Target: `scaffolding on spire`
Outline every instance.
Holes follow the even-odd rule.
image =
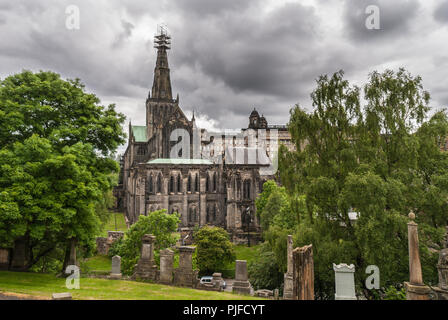
[[[153,37],[155,38],[154,43],[154,48],[159,49],[163,49],[167,50],[171,49],[171,37],[168,33],[166,25],[162,24],[157,26],[157,34]]]

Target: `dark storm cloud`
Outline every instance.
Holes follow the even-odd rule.
[[[344,18],[346,29],[351,39],[357,42],[363,42],[370,41],[375,39],[388,41],[393,37],[399,36],[403,37],[410,33],[412,29],[411,21],[415,20],[418,13],[419,3],[417,0],[396,0],[392,1],[388,0],[346,0]],[[369,30],[365,25],[367,17],[371,14],[366,14],[366,8],[371,5],[376,5],[380,11],[380,30]]]
[[[270,95],[294,95],[294,83],[301,75],[300,66],[309,62],[308,52],[316,42],[317,36],[316,31],[319,19],[315,16],[313,8],[303,6],[297,3],[288,3],[273,10],[266,15],[258,14],[248,6],[246,11],[237,11],[232,14],[210,18],[203,25],[199,22],[185,21],[181,30],[174,31],[173,47],[176,51],[173,55],[174,63],[178,65],[195,65],[204,73],[217,81],[222,81],[230,88],[236,92],[245,91]],[[176,38],[182,38],[181,43],[177,42]]]
[[[434,18],[438,21],[442,23],[448,24],[448,0],[441,0],[440,2],[435,9],[434,14]]]
[[[331,74],[340,69],[345,69],[347,77],[353,76],[364,81],[368,73],[380,67],[404,63],[415,66],[429,85],[427,89],[434,92],[433,99],[439,103],[447,102],[446,90],[439,84],[444,83],[443,66],[445,47],[441,38],[430,40],[429,47],[421,44],[430,37],[431,23],[426,24],[421,37],[416,36],[419,25],[421,1],[389,0],[349,0],[342,2],[331,0],[314,0],[315,5],[304,5],[302,1],[238,0],[135,0],[126,2],[121,0],[50,0],[40,1],[18,0],[13,2],[0,0],[0,31],[2,35],[0,50],[0,77],[25,69],[52,70],[70,78],[78,77],[103,100],[117,103],[118,109],[138,124],[144,124],[145,114],[144,102],[152,85],[156,54],[152,40],[157,24],[166,23],[172,38],[172,49],[169,53],[173,94],[179,93],[181,106],[186,112],[197,111],[197,116],[214,120],[219,127],[236,128],[247,125],[248,117],[254,106],[270,123],[285,124],[288,120],[288,111],[296,102],[310,109],[310,94],[315,86],[315,79],[322,74]],[[365,28],[365,6],[378,3],[381,11],[381,31],[375,35]],[[71,4],[79,5],[81,12],[81,29],[73,32],[65,28],[65,7]],[[440,21],[443,10],[435,11],[431,6],[428,11],[431,22],[442,30],[448,29],[434,21],[434,17]],[[421,61],[430,51],[440,52],[440,59],[433,64]],[[375,39],[370,44],[365,39]]]
[[[254,0],[225,0],[227,1],[219,0],[171,0],[173,6],[174,6],[179,10],[186,15],[191,16],[201,17],[213,15],[215,16],[222,15],[228,13],[232,13],[247,9],[249,7],[255,2],[258,2]]]

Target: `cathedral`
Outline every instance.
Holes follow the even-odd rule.
[[[191,119],[187,118],[179,105],[179,95],[173,100],[167,52],[171,46],[171,37],[163,30],[155,36],[154,46],[157,50],[157,57],[152,88],[146,101],[146,126],[129,125],[128,146],[121,160],[119,184],[114,190],[118,209],[124,211],[127,222],[131,224],[136,222],[140,215],[165,208],[169,214],[176,212],[181,216],[180,228],[184,231],[205,225],[220,226],[227,230],[234,242],[245,242],[248,233],[259,234],[261,230],[256,213],[255,199],[261,191],[264,182],[275,177],[275,171],[268,170],[280,142],[290,148],[294,148],[289,133],[285,125],[269,126],[266,119],[254,109],[250,115],[248,127],[234,134],[222,133],[211,133],[197,127],[195,122],[194,113]],[[253,138],[263,142],[254,148],[250,148]],[[173,132],[182,132],[180,136],[175,135],[173,141]],[[179,141],[184,143],[182,148],[178,149]]]

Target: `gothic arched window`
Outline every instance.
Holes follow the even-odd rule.
[[[162,175],[160,172],[157,179],[157,193],[162,193]]]
[[[217,176],[216,171],[213,175],[213,191],[217,191]]]
[[[206,222],[209,223],[210,221],[210,208],[211,207],[207,206],[206,211]]]
[[[190,192],[191,192],[192,182],[191,174],[189,174],[187,184],[187,191]]]
[[[199,175],[200,174],[196,173],[195,180],[195,192],[199,192],[200,190],[199,186],[200,182],[199,179]]]
[[[180,193],[182,188],[181,179],[182,181],[181,176],[181,175],[180,173],[177,177],[177,192]]]
[[[237,193],[238,197],[241,197],[241,181],[239,178],[237,181]]]
[[[250,180],[245,180],[243,184],[243,195],[244,199],[250,199],[251,197],[251,190]]]
[[[153,194],[154,192],[153,179],[152,174],[151,174],[148,181],[148,192],[149,194]]]
[[[207,192],[211,191],[210,190],[209,174],[207,172],[206,175],[206,188],[205,186],[206,192]]]
[[[146,150],[144,146],[141,146],[137,148],[137,155],[144,155],[146,154]]]
[[[192,207],[190,207],[188,217],[188,224],[189,224],[193,223],[194,219],[194,212]]]
[[[169,192],[172,193],[174,192],[174,178],[171,174],[169,182]]]

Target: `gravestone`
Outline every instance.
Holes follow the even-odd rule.
[[[283,299],[285,300],[289,300],[293,299],[293,244],[292,235],[288,235],[287,244],[287,271],[284,275],[284,282]]]
[[[297,248],[293,250],[293,300],[314,300],[314,265],[312,245],[308,245],[306,246]]]
[[[409,255],[409,259],[410,281],[404,283],[406,290],[406,300],[429,300],[430,288],[423,283],[422,272],[419,251],[418,224],[414,222],[415,216],[414,212],[410,212],[409,217],[411,221],[407,224],[408,226],[408,239]]]
[[[71,293],[53,293],[52,296],[52,300],[72,300],[72,298]]]
[[[235,271],[235,280],[233,284],[232,290],[234,293],[245,294],[250,294],[251,290],[251,288],[250,284],[248,280],[247,265],[247,261],[245,260],[236,260]]]
[[[135,268],[135,272],[133,276],[134,279],[138,278],[153,281],[157,281],[159,274],[157,266],[154,261],[154,248],[155,236],[146,234],[142,238],[142,244],[141,255],[139,260]]]
[[[443,249],[440,250],[438,263],[437,265],[439,282],[438,280],[438,286],[433,288],[435,296],[434,299],[437,300],[448,300],[448,227],[445,228],[447,229],[446,236],[447,240],[445,244]]]
[[[345,264],[341,264],[337,265],[333,263],[333,268],[335,272],[335,288],[336,286],[335,300],[357,300],[355,292],[355,284],[354,279],[355,267],[353,264],[349,265]]]
[[[173,280],[173,267],[174,253],[171,249],[160,250],[160,282],[166,284],[172,284]]]
[[[121,257],[117,255],[116,255],[112,257],[112,268],[110,276],[111,279],[121,279],[122,275],[121,270]]]
[[[254,291],[254,296],[266,298],[271,299],[274,297],[274,291],[266,289],[262,289]]]
[[[216,272],[212,274],[212,283],[218,292],[223,290],[223,286],[222,286],[224,281],[222,277],[222,273],[220,273]]]
[[[0,270],[7,270],[9,267],[9,249],[4,248],[0,248]]]
[[[192,256],[195,250],[195,247],[187,246],[180,246],[179,249],[179,267],[175,270],[174,279],[174,283],[179,286],[193,287],[197,287],[197,272],[193,270],[192,263]]]
[[[220,273],[215,273],[217,272],[213,273],[212,278],[210,283],[203,283],[199,282],[197,288],[199,289],[211,291],[222,291],[223,289],[222,284],[224,280],[222,278],[222,274]]]

